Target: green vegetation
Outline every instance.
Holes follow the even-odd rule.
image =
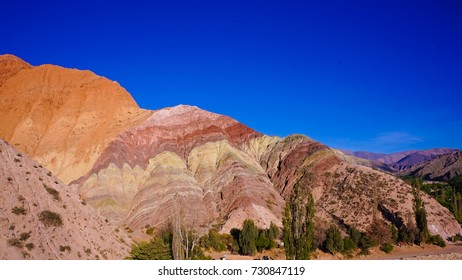
[[[430,235],[427,241],[427,243],[431,244],[436,245],[443,248],[446,247],[446,244],[442,237],[439,235]]]
[[[148,227],[146,231],[146,235],[147,234],[152,236],[154,234],[155,228]]]
[[[228,234],[221,234],[215,229],[211,229],[209,233],[201,238],[200,243],[201,247],[202,247],[207,250],[212,249],[217,252],[222,252],[227,250],[227,249],[232,247],[234,242],[233,236]]]
[[[274,240],[275,239],[279,237],[279,228],[273,223],[272,222],[269,229],[260,229],[258,235],[256,242],[257,252],[261,252],[264,250],[270,250],[276,247],[276,244]]]
[[[420,194],[420,189],[422,185],[422,179],[415,179],[410,182],[413,188],[414,200],[414,205],[415,217],[417,229],[417,234],[415,239],[415,243],[419,245],[426,243],[429,235],[428,229],[428,225],[426,215],[426,211],[422,200]]]
[[[42,211],[39,215],[39,220],[47,227],[59,227],[63,225],[63,223],[60,215],[57,213],[51,211],[45,210],[47,211]]]
[[[420,189],[434,198],[443,206],[450,210],[459,223],[462,223],[462,176],[457,176],[452,179],[446,182],[436,182],[428,184],[423,184],[422,180],[418,178],[407,177],[403,178],[405,181],[412,185],[416,185],[417,182],[420,188]]]
[[[259,235],[258,229],[255,225],[253,221],[249,219],[246,219],[243,224],[243,228],[239,237],[239,245],[241,252],[241,254],[245,255],[254,256],[257,250],[256,243],[257,238]]]
[[[382,245],[380,249],[384,252],[388,254],[392,252],[394,248],[395,247],[391,244],[389,243],[385,243],[387,244]]]
[[[331,225],[327,231],[327,235],[325,247],[328,252],[332,254],[334,254],[338,252],[342,252],[344,248],[344,244],[341,233],[338,227],[334,225]]]
[[[357,246],[351,237],[345,237],[343,240],[343,251],[342,253],[348,256],[352,256],[353,252],[353,251],[357,249]]]
[[[166,228],[161,231],[159,236],[155,237],[149,242],[142,242],[137,245],[132,246],[132,249],[130,255],[127,259],[136,260],[170,260],[174,259],[195,260],[205,260],[210,258],[205,256],[202,250],[198,245],[199,237],[191,230],[187,230],[182,227],[175,228],[175,224],[171,223]]]
[[[292,202],[286,204],[283,221],[283,235],[284,247],[286,254],[286,258],[289,260],[299,260],[310,259],[310,255],[314,249],[314,224],[313,220],[314,216],[314,200],[312,194],[308,191],[304,196],[300,191],[300,185],[297,183],[294,190],[294,196],[291,201]]]
[[[127,259],[134,260],[172,260],[173,258],[171,250],[170,244],[166,244],[161,238],[155,238],[148,242],[142,242],[137,245],[133,245],[130,253],[130,257]]]

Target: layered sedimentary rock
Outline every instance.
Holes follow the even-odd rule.
[[[4,141],[0,139],[0,259],[121,259],[127,256],[130,248],[127,244],[130,240],[125,234],[103,217],[98,214],[93,208],[81,201],[79,197],[50,172],[33,160]]]
[[[265,168],[274,185],[287,200],[293,193],[293,187],[297,184],[313,193],[317,208],[317,215],[320,220],[334,222],[342,225],[353,226],[365,232],[375,217],[398,226],[406,225],[409,221],[414,222],[414,215],[413,204],[414,198],[411,187],[396,177],[370,168],[346,162],[337,157],[335,151],[304,136],[294,136],[271,142],[265,152],[261,153],[260,160],[261,165]],[[428,195],[421,193],[428,216],[429,229],[432,234],[439,234],[445,238],[461,233],[460,226],[449,211],[440,205]]]
[[[107,148],[89,173],[72,184],[85,199],[106,215],[129,227],[138,228],[146,224],[160,226],[177,214],[190,226],[208,228],[217,224],[226,231],[241,225],[245,219],[251,217],[262,227],[267,227],[272,222],[280,224],[283,201],[259,163],[241,149],[246,143],[262,135],[228,117],[210,113],[191,106],[178,106],[157,111],[143,123],[119,135]]]
[[[67,183],[79,177],[89,171],[100,154],[114,137],[127,128],[141,122],[151,115],[151,112],[140,110],[131,96],[117,83],[96,75],[89,71],[83,71],[50,65],[31,67],[26,63],[13,56],[0,56],[0,66],[7,65],[0,70],[0,77],[6,80],[0,84],[0,117],[2,121],[0,128],[0,137],[11,143],[17,148],[33,157]]]

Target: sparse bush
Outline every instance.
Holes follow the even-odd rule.
[[[52,194],[53,199],[57,201],[61,201],[61,199],[58,191],[53,188],[50,187],[44,184],[45,189],[51,196]]]
[[[11,246],[18,247],[16,248],[21,248],[23,247],[23,243],[19,240],[15,238],[11,239],[8,240],[8,245]]]
[[[63,225],[63,223],[60,215],[57,213],[46,210],[47,211],[42,211],[39,216],[39,220],[47,227],[51,227],[51,226],[55,227],[59,227]]]
[[[90,256],[92,252],[93,251],[89,248],[85,248],[84,246],[84,251],[88,257],[89,256]]]
[[[60,246],[60,250],[61,252],[65,252],[66,251],[71,252],[71,247],[69,246]]]
[[[430,244],[436,245],[443,248],[446,247],[446,244],[442,237],[439,235],[430,235],[427,242]]]
[[[16,206],[12,209],[12,213],[16,215],[25,215],[27,214],[27,210],[22,206],[18,207]]]
[[[391,253],[394,248],[395,247],[391,244],[389,243],[385,243],[387,244],[382,245],[380,249],[384,252],[388,254]]]
[[[155,228],[149,228],[146,230],[146,234],[153,236],[152,235],[154,234]]]
[[[30,251],[34,248],[34,244],[32,243],[28,243],[24,246]]]
[[[31,236],[29,232],[23,232],[22,234],[21,232],[20,239],[21,241],[25,241],[31,237],[29,236]]]

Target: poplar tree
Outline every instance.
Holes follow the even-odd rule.
[[[313,220],[315,211],[314,208],[314,200],[312,195],[310,192],[306,195],[304,204],[300,193],[299,184],[297,183],[294,190],[294,196],[291,203],[286,203],[285,214],[284,213],[283,224],[284,228],[283,233],[284,246],[286,254],[286,258],[289,260],[301,260],[310,259],[310,254],[313,249],[314,239],[314,224]]]

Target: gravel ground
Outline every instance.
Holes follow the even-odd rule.
[[[405,258],[405,260],[462,260],[462,254],[456,253],[453,253],[449,254],[441,254],[437,255],[421,256],[410,258]]]

